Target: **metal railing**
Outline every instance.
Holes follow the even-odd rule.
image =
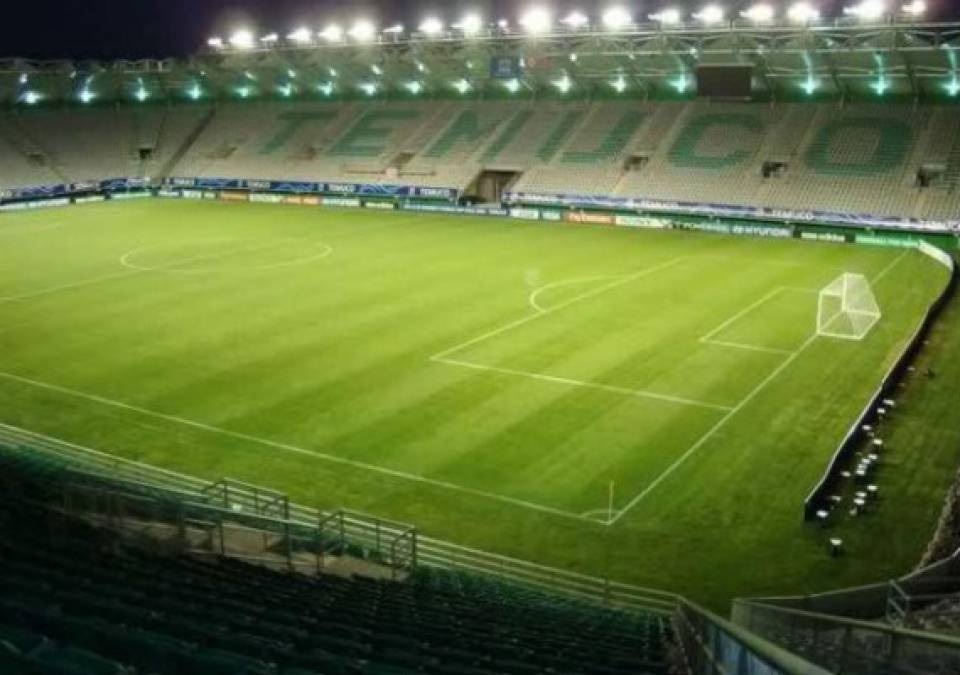
[[[802,658],[790,653],[781,647],[702,608],[686,601],[681,601],[677,610],[675,623],[688,669],[694,675],[828,675],[828,671]]]
[[[879,622],[871,622],[770,605],[746,600],[735,600],[733,618],[737,625],[832,672],[855,675],[881,673],[885,675],[944,675],[960,673],[960,639],[941,635],[904,629]]]
[[[292,553],[312,540],[322,542],[325,553],[349,553],[400,570],[409,571],[421,566],[486,575],[507,582],[525,585],[600,605],[667,614],[675,610],[678,597],[674,594],[569,571],[480,550],[423,535],[414,526],[348,509],[322,511],[291,502],[282,493],[227,479],[212,483],[171,471],[124,459],[85,447],[0,423],[0,447],[41,456],[55,464],[89,476],[96,476],[129,488],[139,486],[163,491],[196,508],[204,507],[216,510],[217,518],[197,518],[205,522],[237,523],[253,528],[258,522],[277,526],[286,523],[300,534],[290,537]]]

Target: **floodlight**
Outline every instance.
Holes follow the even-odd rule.
[[[611,82],[611,87],[618,93],[622,93],[626,90],[627,84],[624,76],[621,73],[616,79]]]
[[[255,43],[255,39],[252,31],[245,29],[239,29],[232,33],[229,39],[230,45],[238,49],[250,49],[254,47]]]
[[[276,44],[279,40],[279,35],[276,33],[271,33],[260,38],[260,42],[264,44]]]
[[[312,30],[306,27],[300,27],[290,33],[287,37],[289,41],[300,44],[307,44],[312,42],[313,36]]]
[[[459,22],[453,25],[453,28],[461,31],[468,36],[476,35],[482,30],[483,24],[481,17],[477,14],[468,14]]]
[[[429,17],[422,22],[419,27],[420,32],[424,33],[425,35],[432,36],[441,35],[444,31],[444,23],[439,19],[435,17]]]
[[[328,97],[332,95],[335,86],[333,82],[328,81],[324,83],[319,84],[317,88],[323,95]]]
[[[524,13],[519,23],[528,32],[532,34],[538,34],[548,32],[551,26],[551,15],[545,8],[533,8]]]
[[[497,23],[498,28],[499,28],[504,31],[508,30],[509,28],[509,21],[505,19],[500,19]]]
[[[134,95],[137,101],[142,103],[146,101],[149,97],[149,93],[144,86],[140,86],[136,91]]]
[[[376,28],[373,23],[367,20],[358,20],[353,25],[348,32],[348,35],[354,39],[361,42],[365,42],[373,40],[376,34]]]
[[[454,82],[453,87],[461,94],[465,94],[471,89],[471,85],[469,81],[462,77],[460,80]]]
[[[775,12],[771,5],[764,3],[760,3],[752,6],[740,13],[742,17],[756,23],[770,23],[774,18]]]
[[[395,25],[385,28],[382,32],[389,35],[401,35],[404,31],[404,26],[401,24],[395,24]]]
[[[505,88],[511,93],[515,93],[519,90],[520,86],[519,80],[516,78],[505,81],[504,84]]]
[[[190,99],[195,101],[200,99],[202,96],[202,90],[199,84],[194,84],[191,88],[187,93]]]
[[[657,13],[649,15],[650,19],[664,25],[675,25],[681,23],[682,19],[682,12],[677,8],[667,8]]]
[[[374,64],[370,66],[371,71],[376,75],[382,75],[382,71],[381,67],[375,64]]]
[[[807,2],[797,2],[790,6],[787,12],[787,16],[791,22],[803,24],[817,21],[820,17],[820,13],[818,9]]]
[[[79,100],[83,103],[87,104],[93,101],[95,97],[94,93],[88,89],[82,89],[78,95]]]
[[[21,73],[19,79],[20,84],[22,85],[26,84],[29,80],[29,75],[26,73]]]
[[[909,3],[904,5],[902,8],[903,13],[913,17],[918,17],[924,15],[928,9],[925,0],[913,0]]]
[[[706,6],[697,13],[694,14],[693,17],[705,24],[715,24],[720,23],[724,20],[725,12],[721,6],[715,4],[711,4]]]
[[[372,96],[376,93],[377,89],[377,84],[372,82],[364,82],[359,85],[360,90],[367,94],[368,96]]]
[[[22,101],[28,105],[34,105],[42,99],[42,95],[37,92],[33,91],[26,91],[22,96]]]
[[[294,93],[294,89],[293,84],[287,83],[277,87],[278,92],[284,97],[288,98]]]
[[[886,4],[881,0],[863,0],[860,4],[850,7],[844,7],[844,13],[858,18],[862,20],[876,20],[882,17],[887,11]]]
[[[958,96],[960,93],[960,81],[955,74],[952,80],[945,85],[945,88],[949,96],[954,97]]]
[[[413,95],[417,95],[422,92],[423,88],[423,84],[418,81],[411,81],[405,84],[405,88]]]
[[[565,73],[561,78],[553,82],[554,85],[558,90],[561,94],[565,94],[569,92],[572,87],[572,81],[569,76]]]
[[[338,24],[330,24],[324,28],[324,30],[319,33],[320,37],[330,42],[338,42],[343,39],[344,31]]]
[[[573,29],[580,29],[586,27],[589,23],[589,19],[586,15],[579,11],[574,11],[561,20],[561,23]]]
[[[629,11],[622,7],[612,7],[603,12],[602,18],[602,22],[605,28],[612,30],[620,30],[629,26],[632,22],[632,18]]]
[[[222,49],[225,45],[223,38],[219,37],[212,37],[208,39],[207,44],[210,47],[216,49]]]

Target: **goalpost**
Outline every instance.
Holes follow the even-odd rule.
[[[853,340],[863,340],[881,318],[882,314],[867,278],[860,274],[844,273],[821,290],[818,297],[817,336]]]

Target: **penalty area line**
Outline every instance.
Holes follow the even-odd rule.
[[[633,397],[650,399],[673,404],[705,408],[718,411],[731,411],[733,407],[729,406],[653,392],[645,390],[637,390],[619,386],[579,380],[564,377],[487,365],[461,360],[446,358],[433,358],[435,362],[477,370],[521,377],[557,384],[594,389]]]
[[[579,514],[521,499],[459,485],[449,482],[342,457],[248,434],[187,418],[161,412],[135,405],[6,372],[0,371],[0,378],[68,396],[162,420],[210,433],[290,453],[316,458],[327,462],[364,470],[404,480],[503,503],[569,519],[597,524],[597,520],[584,517]]]
[[[751,392],[704,434],[686,451],[642,491],[629,502],[609,521],[610,526],[614,524],[655,489],[675,471],[697,452],[739,412],[788,367],[810,346],[816,341],[817,335],[813,334],[795,351],[754,388]]]

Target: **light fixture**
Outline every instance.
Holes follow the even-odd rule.
[[[516,93],[519,91],[520,85],[518,78],[514,78],[504,82],[504,86],[508,92],[512,93]]]
[[[28,105],[34,105],[38,103],[42,99],[42,95],[37,92],[33,91],[26,91],[22,96],[22,101]]]
[[[88,104],[95,99],[95,94],[88,89],[84,88],[78,95],[79,100],[84,104]]]
[[[758,24],[764,24],[772,22],[775,15],[775,11],[771,5],[764,3],[760,3],[751,6],[746,10],[740,13],[742,17]]]
[[[843,11],[845,14],[859,18],[861,20],[868,21],[880,19],[887,12],[886,4],[881,0],[864,0],[857,5],[850,7],[845,7]]]
[[[225,45],[223,38],[219,37],[212,37],[207,40],[207,45],[214,49],[222,49]]]
[[[255,43],[255,39],[252,31],[245,29],[238,29],[232,33],[229,39],[229,42],[232,47],[239,49],[250,49],[254,47]]]
[[[711,4],[704,7],[698,12],[693,15],[694,18],[707,25],[720,23],[724,20],[725,12],[722,6]]]
[[[199,84],[195,83],[187,92],[189,98],[195,101],[199,100],[202,96],[202,90]]]
[[[386,28],[382,31],[384,34],[398,36],[404,32],[404,26],[401,24],[396,24]]]
[[[526,11],[521,18],[519,23],[528,33],[535,34],[541,34],[549,31],[551,24],[551,14],[544,8],[537,7]]]
[[[359,89],[369,96],[373,96],[377,90],[377,84],[372,82],[364,82],[359,85]]]
[[[335,86],[333,82],[329,81],[324,83],[319,84],[317,88],[324,96],[329,97],[333,94],[334,88]]]
[[[793,4],[788,8],[787,16],[790,21],[797,24],[805,24],[818,21],[820,17],[820,13],[818,9],[807,2],[800,1]]]
[[[424,34],[430,36],[434,36],[442,34],[444,31],[444,24],[439,18],[433,17],[428,17],[419,25],[419,31]]]
[[[910,16],[915,17],[923,16],[927,10],[927,5],[925,0],[913,0],[909,3],[904,5],[902,8],[903,13]]]
[[[361,42],[368,42],[374,39],[376,35],[376,28],[371,21],[362,19],[355,22],[349,30],[348,35],[355,40]]]
[[[663,25],[674,25],[679,24],[682,20],[682,14],[679,8],[666,8],[657,13],[648,15],[650,19]]]
[[[134,95],[137,101],[142,103],[146,101],[149,97],[149,93],[142,84],[136,91]]]
[[[370,66],[371,71],[376,75],[382,75],[383,72],[381,67],[375,64],[374,64]]]
[[[343,28],[336,24],[330,24],[323,29],[319,34],[320,37],[329,42],[338,42],[342,40],[344,35],[344,31]]]
[[[629,26],[632,22],[632,18],[629,11],[622,7],[617,6],[609,8],[604,11],[601,20],[604,27],[609,30],[621,30]]]
[[[611,87],[618,93],[622,93],[626,90],[627,86],[626,79],[621,73],[616,79],[611,82]]]
[[[453,86],[456,91],[462,95],[467,93],[471,89],[471,85],[469,81],[464,78],[462,78],[454,82]]]
[[[474,36],[480,33],[483,27],[483,22],[481,18],[478,14],[468,14],[459,21],[451,25],[452,29],[460,31],[466,36]]]
[[[309,44],[313,39],[313,34],[312,30],[306,27],[300,27],[290,33],[286,38],[290,41],[299,44]]]
[[[573,29],[580,29],[586,27],[589,23],[589,18],[583,13],[579,11],[573,11],[559,22]]]
[[[562,77],[557,80],[553,82],[554,85],[561,94],[567,94],[572,87],[572,81],[568,74],[564,73]]]
[[[411,81],[407,83],[406,82],[405,87],[411,94],[416,95],[420,94],[423,90],[423,84],[418,81]]]
[[[267,45],[277,43],[279,40],[279,34],[275,33],[271,33],[260,38],[260,42]]]

